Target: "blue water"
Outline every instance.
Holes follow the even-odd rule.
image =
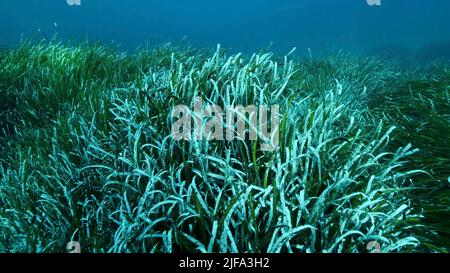
[[[273,51],[287,52],[293,47],[297,47],[299,52],[305,52],[309,47],[313,53],[342,49],[347,51],[364,52],[380,48],[397,48],[407,50],[417,50],[426,46],[438,44],[445,48],[450,40],[450,0],[381,0],[381,6],[369,6],[365,0],[161,0],[81,0],[81,6],[70,6],[63,0],[0,0],[0,45],[14,46],[23,37],[34,35],[39,38],[50,38],[56,35],[57,39],[70,40],[85,40],[119,44],[124,48],[133,49],[145,43],[152,45],[169,42],[197,47],[214,46],[218,43],[233,50],[247,52],[258,51],[270,45]]]

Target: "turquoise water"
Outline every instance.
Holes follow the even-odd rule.
[[[449,1],[439,0],[380,0],[381,6],[370,6],[367,0],[238,0],[217,0],[213,1],[199,0],[137,0],[131,1],[107,0],[80,0],[81,6],[69,6],[66,0],[41,1],[37,0],[19,0],[15,1],[0,1],[0,44],[14,46],[23,37],[28,37],[40,31],[36,37],[50,39],[56,35],[60,39],[97,41],[119,44],[128,49],[133,49],[143,44],[159,44],[168,42],[184,44],[195,47],[214,46],[219,43],[236,51],[255,52],[270,45],[273,51],[287,52],[293,47],[297,47],[300,53],[306,53],[309,47],[314,53],[341,50],[360,52],[370,52],[387,51],[414,54],[424,48],[440,48],[436,54],[449,57],[450,28]]]

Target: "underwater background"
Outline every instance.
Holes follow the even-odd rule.
[[[133,1],[105,0],[0,0],[0,253],[35,252],[69,252],[77,250],[88,253],[313,253],[421,252],[446,253],[450,251],[450,32],[450,2],[443,0],[209,0],[137,0]],[[175,139],[173,125],[196,105],[198,98],[222,108],[235,105],[277,106],[271,112],[272,139]],[[246,137],[257,126],[244,118],[241,123]],[[261,144],[276,139],[276,149],[262,150]],[[189,109],[177,115],[172,111],[180,105]],[[239,132],[240,127],[234,124],[226,127]],[[214,133],[225,129],[215,126]]]
[[[450,38],[449,19],[450,2],[441,0],[382,0],[380,6],[371,6],[364,0],[250,0],[246,1],[234,0],[225,1],[189,0],[135,0],[131,1],[109,0],[82,0],[80,6],[69,6],[65,0],[24,0],[14,1],[2,0],[0,4],[0,45],[14,46],[23,37],[28,37],[41,29],[42,37],[50,39],[56,34],[60,39],[76,41],[81,40],[97,41],[120,44],[127,49],[134,49],[148,42],[151,46],[168,42],[189,45],[195,47],[214,47],[218,43],[237,52],[254,52],[272,45],[272,50],[286,53],[294,47],[299,49],[298,54],[306,54],[309,47],[314,54],[340,50],[357,52],[394,51],[399,54],[415,54],[417,50],[428,51],[417,53],[429,57],[450,56],[449,48]],[[439,52],[430,52],[429,47],[436,47]]]

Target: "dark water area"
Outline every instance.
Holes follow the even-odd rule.
[[[59,39],[76,41],[80,40],[99,41],[106,44],[118,44],[127,49],[134,49],[143,44],[154,45],[168,42],[195,47],[214,47],[218,43],[234,51],[253,52],[270,47],[274,52],[286,53],[294,47],[298,49],[297,54],[307,54],[309,48],[313,54],[340,50],[359,53],[404,54],[419,54],[421,58],[450,57],[450,31],[450,2],[442,0],[380,0],[381,6],[369,5],[367,0],[251,0],[245,1],[239,0],[136,0],[130,1],[108,0],[81,0],[80,6],[70,6],[66,0],[21,0],[11,1],[1,0],[0,7],[0,45],[13,47],[24,37],[33,36],[38,39],[49,39],[55,36]]]

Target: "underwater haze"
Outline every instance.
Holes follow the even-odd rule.
[[[80,0],[81,6],[69,6],[66,0],[1,0],[0,5],[0,44],[14,46],[23,36],[28,37],[41,29],[42,38],[51,38],[56,34],[59,39],[99,41],[118,44],[128,49],[133,49],[143,44],[180,43],[195,47],[214,47],[218,43],[235,51],[254,52],[272,45],[271,49],[280,52],[286,52],[296,46],[300,53],[304,53],[309,48],[315,53],[342,50],[356,52],[364,52],[382,49],[401,49],[405,51],[415,51],[425,47],[436,45],[450,45],[450,2],[443,0],[380,0],[381,6],[370,6],[367,0],[178,0]],[[443,56],[450,53],[442,51]]]

